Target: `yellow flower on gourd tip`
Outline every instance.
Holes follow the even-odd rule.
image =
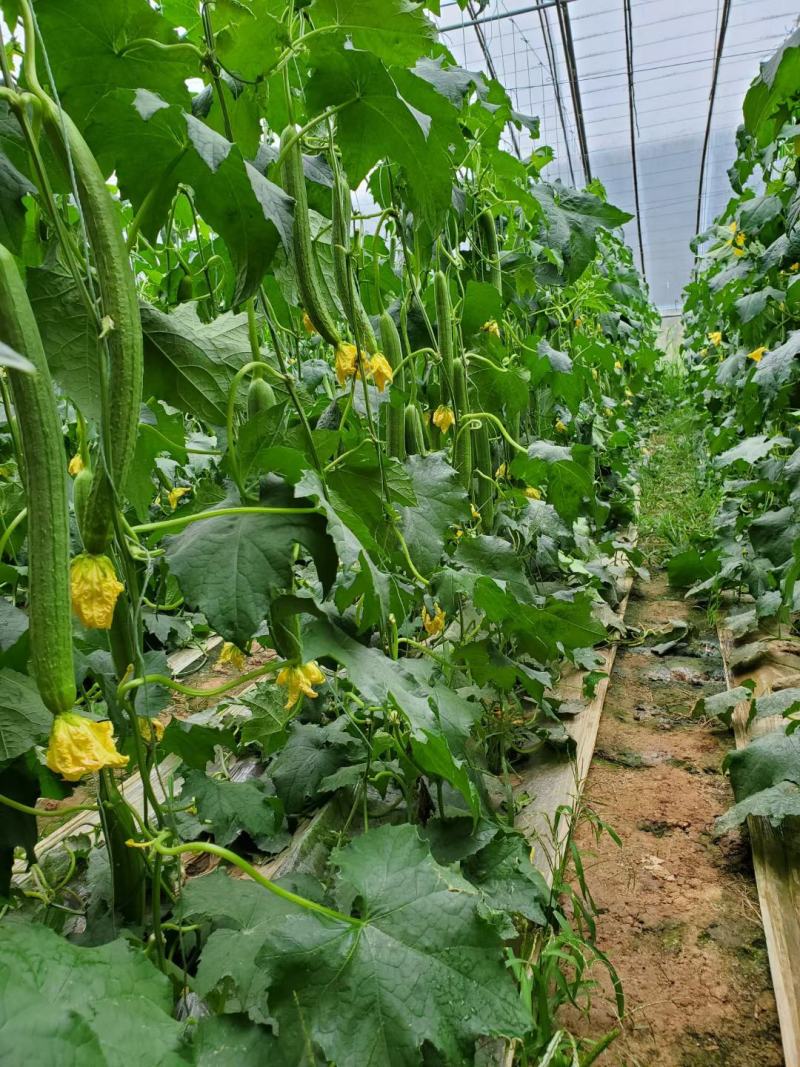
[[[489,320],[480,327],[481,331],[495,336],[499,338],[500,336],[500,328],[496,320]]]
[[[307,312],[303,310],[303,315],[302,319],[304,328],[309,335],[315,334],[318,332],[313,322]]]
[[[791,264],[789,268],[790,272],[797,272],[800,268],[800,263],[795,262]]]
[[[744,231],[739,231],[735,237],[735,243],[739,248],[743,247],[746,241],[746,235]]]
[[[452,409],[445,405],[439,405],[436,409],[432,417],[433,424],[445,435],[455,423],[455,417]]]
[[[505,462],[502,462],[498,467],[495,472],[495,479],[500,480],[505,479],[507,475],[507,466]]]
[[[166,726],[159,719],[153,718],[138,717],[138,726],[141,737],[147,742],[157,742],[162,740]]]
[[[168,494],[168,501],[171,509],[175,510],[181,498],[191,492],[190,487],[174,487]]]
[[[244,653],[232,643],[225,641],[223,645],[218,658],[217,663],[221,665],[228,664],[240,671],[244,668],[246,658]]]
[[[428,635],[432,637],[440,635],[445,629],[446,618],[445,614],[437,602],[434,606],[434,614],[430,615],[425,607],[423,607],[422,614],[422,620],[423,626]]]
[[[357,372],[357,363],[358,351],[355,345],[347,343],[342,343],[337,346],[335,353],[335,369],[337,380],[340,386],[344,385],[348,379],[354,377]]]
[[[107,629],[111,627],[116,602],[124,586],[118,579],[112,562],[107,556],[82,553],[73,559],[70,570],[71,597],[73,610],[83,625],[91,629]]]
[[[767,346],[760,346],[748,353],[746,358],[750,359],[756,363],[760,362],[764,354],[767,350]]]
[[[555,431],[562,434],[567,432],[567,427],[565,423],[560,419],[555,422]]]
[[[84,469],[85,464],[80,454],[75,454],[70,460],[68,466],[68,474],[74,477]]]
[[[737,257],[741,257],[745,254],[745,250],[741,247],[734,247],[732,250],[734,255]]]
[[[369,362],[368,367],[368,373],[372,376],[379,391],[383,392],[387,383],[393,384],[393,371],[387,359],[380,353],[376,353]]]
[[[314,700],[318,695],[313,686],[324,683],[325,678],[316,661],[309,661],[308,663],[297,666],[285,666],[277,675],[277,684],[287,688],[287,701],[284,706],[286,710],[291,709],[300,699],[302,694]]]
[[[56,716],[53,722],[45,760],[49,769],[69,781],[77,781],[85,775],[109,767],[125,767],[130,758],[122,755],[115,746],[112,723],[108,721],[96,722],[73,712],[66,712]]]
[[[713,331],[708,334],[708,338],[711,343],[716,346],[720,346],[722,339],[722,335],[721,331]]]
[[[527,486],[524,490],[524,495],[528,498],[534,500],[542,500],[542,495],[541,490],[535,487]]]
[[[475,507],[474,503],[470,503],[471,515],[472,519],[477,521],[481,519],[480,511]]]

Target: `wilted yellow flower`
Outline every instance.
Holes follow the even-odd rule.
[[[764,354],[767,350],[767,346],[760,346],[748,353],[746,358],[750,359],[756,363],[760,362]]]
[[[335,356],[335,368],[337,380],[340,386],[344,385],[348,379],[353,377],[357,374],[358,352],[356,346],[348,343],[342,343],[336,347]]]
[[[80,454],[78,453],[71,458],[68,465],[68,473],[73,477],[80,473],[84,468],[85,464]]]
[[[163,737],[165,729],[165,725],[158,718],[147,718],[139,716],[138,721],[139,732],[142,738],[149,743],[161,741]]]
[[[737,227],[737,222],[735,220],[730,223],[728,227],[730,232],[735,234],[737,230],[738,226]]]
[[[558,419],[555,424],[555,431],[562,434],[567,432],[567,427],[565,423],[560,419]]]
[[[735,244],[740,248],[744,246],[746,241],[746,235],[744,231],[740,231],[736,233],[735,240]]]
[[[708,338],[711,343],[716,346],[720,346],[722,339],[722,333],[719,331],[713,331],[708,334]]]
[[[470,503],[471,517],[476,521],[480,519],[481,517],[479,510],[475,507],[474,503]]]
[[[303,315],[302,319],[304,328],[309,335],[312,335],[318,332],[313,322],[307,312],[303,310]]]
[[[372,376],[379,391],[383,392],[387,383],[393,383],[393,371],[387,359],[380,353],[376,353],[369,362],[368,367],[368,373]]]
[[[579,316],[577,316],[574,321],[575,326],[579,329],[583,322],[583,319]]]
[[[422,618],[423,626],[428,635],[432,637],[440,635],[445,629],[446,618],[445,614],[437,602],[434,607],[434,614],[430,615],[424,606],[422,610]]]
[[[445,435],[455,423],[455,417],[452,409],[445,405],[439,405],[436,409],[432,417],[433,424]]]
[[[593,367],[592,369],[591,367],[591,373],[594,380],[597,381],[599,377],[599,373],[597,369],[598,368]]]
[[[732,252],[737,257],[742,257],[745,253],[745,249],[741,247],[733,247]]]
[[[285,687],[287,691],[287,701],[284,706],[287,710],[292,708],[300,699],[302,694],[314,700],[319,694],[312,687],[324,683],[325,677],[315,660],[302,665],[284,667],[277,675],[277,684]]]
[[[507,475],[507,466],[505,462],[502,462],[498,467],[495,472],[495,479],[500,480],[505,479]]]
[[[178,503],[182,497],[190,493],[191,489],[188,487],[175,487],[167,493],[170,508],[174,511],[177,507]]]
[[[464,530],[460,527],[456,527],[454,530],[454,535],[457,541],[463,537]]]
[[[524,490],[524,495],[528,498],[534,500],[542,500],[542,494],[540,489],[531,486],[527,486]]]
[[[622,370],[623,368],[621,361],[617,360],[614,364],[614,368],[617,370]]]
[[[125,767],[130,758],[119,753],[114,743],[112,722],[108,721],[96,722],[73,712],[66,712],[56,716],[53,722],[45,761],[49,769],[69,781],[77,781],[85,775],[107,767]]]
[[[480,327],[481,332],[485,332],[500,338],[500,328],[496,320],[489,320]]]
[[[700,353],[698,353],[702,356],[706,356],[708,353],[708,348],[704,347],[700,349]]]
[[[796,262],[791,264],[789,268],[790,272],[797,272],[800,268],[800,263]]]
[[[633,393],[630,389],[626,388],[624,391],[624,395],[629,398],[633,398],[634,394]]]
[[[107,629],[111,627],[116,602],[124,586],[118,579],[112,562],[107,556],[82,553],[73,559],[70,571],[72,609],[86,628]]]
[[[219,665],[229,664],[239,671],[243,670],[246,658],[244,653],[232,643],[228,641],[224,642],[217,661]]]

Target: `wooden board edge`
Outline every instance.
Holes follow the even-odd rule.
[[[800,1067],[800,841],[775,832],[764,818],[750,816],[747,820],[760,909],[780,1027],[786,1067]],[[727,689],[733,689],[740,681],[733,674],[729,666],[730,651],[734,644],[734,637],[722,622],[718,622],[717,628]],[[734,735],[737,749],[744,747],[751,738],[748,727],[749,701],[736,706],[733,717]],[[743,672],[742,677],[754,678],[758,687],[759,667]],[[773,729],[779,725],[777,717]]]

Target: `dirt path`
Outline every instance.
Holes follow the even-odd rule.
[[[671,619],[686,619],[692,627],[688,639],[661,657],[645,646],[620,647],[614,668],[585,795],[590,806],[620,834],[621,849],[606,836],[597,846],[587,825],[579,830],[576,841],[585,854],[589,885],[599,909],[598,942],[619,972],[628,1001],[620,1038],[600,1060],[609,1067],[776,1067],[783,1064],[778,1025],[747,842],[735,834],[717,844],[709,836],[714,819],[731,804],[731,793],[719,766],[732,741],[722,727],[692,721],[688,716],[697,698],[724,688],[719,646],[703,612],[671,597],[664,580],[657,578],[648,584],[636,583],[625,621],[646,631],[661,628]],[[598,1035],[617,1023],[609,982],[602,980],[588,1020],[571,1021],[577,1032]]]

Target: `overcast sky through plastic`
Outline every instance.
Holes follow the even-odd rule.
[[[693,259],[689,244],[695,232],[701,159],[723,0],[631,0],[632,42],[636,120],[635,148],[638,168],[644,266],[652,298],[664,312],[680,307],[682,289],[690,277]],[[557,159],[542,172],[546,178],[571,184],[570,163],[578,186],[584,185],[575,113],[557,12],[552,5],[542,10],[529,10],[537,0],[488,0],[482,11],[474,0],[471,7],[480,25],[446,30],[441,36],[459,63],[469,69],[487,71],[488,63],[478,35],[482,36],[496,75],[509,91],[517,111],[541,118],[541,141],[553,146]],[[602,181],[612,202],[634,213],[634,196],[623,0],[566,0],[569,11],[591,173]],[[798,0],[732,0],[719,71],[701,206],[701,230],[721,211],[731,194],[726,172],[735,156],[735,130],[740,123],[743,96],[760,66],[798,24]],[[472,16],[453,0],[442,0],[440,28],[471,21]],[[626,226],[626,237],[638,260],[638,235],[634,222]],[[531,142],[524,129],[517,137],[523,157],[530,152]],[[555,87],[560,91],[564,121],[562,127]]]

